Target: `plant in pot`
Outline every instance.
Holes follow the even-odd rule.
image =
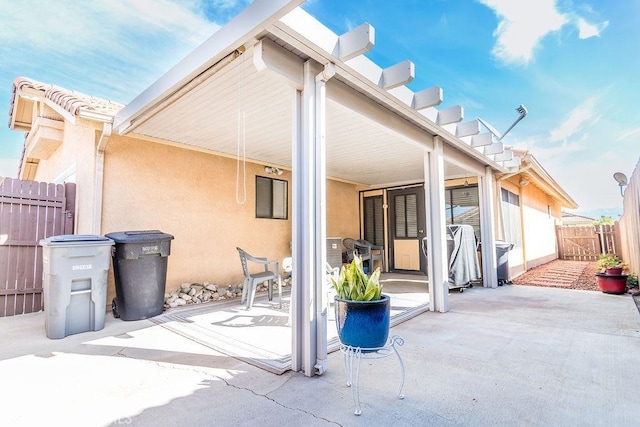
[[[370,349],[383,347],[388,339],[390,323],[390,296],[382,294],[382,285],[380,281],[380,271],[378,267],[369,277],[364,271],[361,258],[355,255],[351,263],[342,266],[337,278],[332,277],[331,280],[336,293],[335,300],[335,313],[336,323],[339,339],[343,345],[365,349]]]
[[[626,291],[628,275],[623,273],[628,269],[628,265],[624,261],[614,254],[602,254],[598,261],[598,266],[600,272],[596,273],[597,279],[597,283],[601,290],[606,293],[621,294]]]
[[[628,267],[626,263],[622,261],[623,260],[614,254],[601,254],[598,263],[598,268],[602,271],[604,270],[606,274],[615,275],[623,274],[621,273]]]

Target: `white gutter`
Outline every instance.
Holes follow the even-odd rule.
[[[112,133],[112,123],[106,121],[103,125],[103,130],[98,141],[96,153],[96,161],[94,181],[94,205],[93,234],[101,235],[102,219],[103,194],[104,172],[104,166],[105,150]]]

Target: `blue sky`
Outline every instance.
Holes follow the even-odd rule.
[[[416,77],[409,86],[415,91],[436,85],[444,89],[444,101],[440,108],[463,105],[466,121],[480,116],[502,132],[518,117],[515,108],[523,103],[530,112],[505,138],[504,144],[529,149],[553,177],[580,205],[579,213],[612,208],[621,212],[622,199],[612,173],[619,171],[630,176],[640,157],[640,84],[637,79],[640,74],[640,0],[409,0],[392,2],[383,0],[310,0],[302,7],[338,34],[367,21],[376,28],[376,46],[366,55],[383,67],[408,59],[415,63]],[[19,75],[123,104],[130,101],[249,3],[239,0],[101,0],[82,2],[75,0],[0,0],[0,106],[8,115],[13,80]],[[15,176],[24,134],[9,130],[5,123],[0,129],[0,176]]]

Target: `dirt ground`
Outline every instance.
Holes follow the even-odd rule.
[[[524,285],[550,287],[556,287],[570,289],[600,291],[596,283],[597,262],[577,261],[555,260],[532,269],[519,276],[513,280],[513,285]]]

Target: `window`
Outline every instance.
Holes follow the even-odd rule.
[[[481,239],[478,186],[466,186],[464,187],[458,187],[447,189],[445,195],[446,221],[447,225],[472,225],[477,239],[481,242]]]
[[[505,189],[501,189],[502,205],[502,209],[504,221],[504,229],[506,241],[513,243],[515,247],[522,247],[522,240],[521,221],[519,196]]]
[[[266,177],[256,176],[256,218],[284,219],[288,219],[288,182],[284,180],[280,180]]]
[[[373,197],[368,197],[364,198],[364,222],[365,226],[364,233],[364,239],[376,245],[384,245],[384,229],[383,218],[384,214],[383,205],[383,196],[375,196]]]
[[[395,207],[394,211],[395,219],[395,238],[418,238],[417,223],[417,199],[416,194],[396,195],[394,201]]]

